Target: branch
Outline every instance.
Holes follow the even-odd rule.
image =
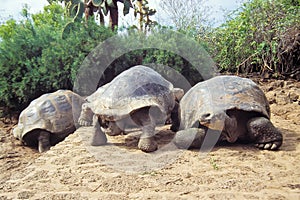
[[[250,61],[250,57],[251,58],[257,54],[259,54],[257,52],[251,55],[247,58],[235,68],[239,69],[242,65],[244,65],[249,59]]]

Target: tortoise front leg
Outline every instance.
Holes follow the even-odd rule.
[[[91,126],[92,124],[93,117],[94,113],[92,111],[87,105],[85,102],[83,105],[82,103],[82,110],[80,116],[78,120],[79,125],[82,126]]]
[[[262,117],[257,117],[249,120],[248,124],[247,122],[247,127],[250,138],[253,138],[256,146],[261,149],[274,150],[278,149],[282,144],[283,136],[282,138],[282,133],[275,127],[274,126],[269,119]]]
[[[145,152],[152,152],[157,150],[158,146],[154,138],[155,132],[155,122],[154,124],[152,119],[151,122],[148,124],[143,126],[142,129],[142,134],[139,140],[138,147],[141,150]]]
[[[40,153],[42,153],[49,150],[51,146],[50,143],[50,132],[43,130],[41,130],[38,137],[38,149]]]
[[[206,133],[207,132],[203,129],[195,128],[187,128],[189,129],[182,130],[177,132],[173,140],[175,145],[179,148],[184,149],[189,149],[200,148],[204,140]]]
[[[103,145],[107,143],[107,138],[105,134],[101,129],[98,119],[98,117],[99,116],[95,115],[93,117],[93,135],[91,143],[92,146],[98,146]]]
[[[143,151],[146,152],[152,152],[156,150],[157,150],[158,146],[154,138],[155,132],[155,127],[156,125],[154,117],[156,116],[151,116],[149,112],[150,108],[151,107],[145,107],[131,114],[132,119],[136,124],[142,128],[142,134],[139,140],[138,144],[138,148]]]

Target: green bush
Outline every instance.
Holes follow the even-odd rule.
[[[135,49],[137,50],[132,50],[114,60],[114,61],[104,72],[104,77],[102,77],[98,85],[98,87],[112,80],[117,75],[123,71],[135,65],[161,64],[162,65],[171,67],[181,74],[188,80],[191,85],[193,85],[206,78],[210,77],[212,72],[211,68],[214,63],[210,63],[207,57],[205,49],[201,48],[193,38],[179,33],[168,28],[158,27],[152,30],[151,34],[147,35],[143,33],[135,32],[134,30],[124,37],[121,34],[116,37],[117,44],[112,44],[116,49],[114,53],[118,52],[117,48],[122,47],[121,49]],[[110,57],[109,55],[105,56],[101,51],[100,53],[96,53],[96,57],[102,54],[106,57]],[[201,67],[201,72],[199,72],[199,67]],[[97,60],[95,57],[93,60]]]
[[[243,4],[242,8],[232,14],[232,18],[220,27],[215,30],[211,37],[211,51],[221,70],[235,72],[250,72],[271,73],[275,76],[286,75],[291,75],[293,71],[299,70],[299,54],[300,30],[299,26],[300,22],[300,8],[299,1],[287,0],[253,0]]]
[[[174,69],[181,74],[188,80],[191,85],[194,85],[200,81],[203,81],[203,77],[199,73],[187,60],[180,56],[170,51],[152,48],[147,49],[137,50],[125,54],[113,62],[104,73],[105,80],[101,79],[99,85],[99,86],[110,81],[117,75],[123,71],[133,66],[143,64],[143,65],[156,64],[167,66]]]
[[[23,11],[25,19],[18,23],[12,19],[0,26],[0,105],[12,109],[22,109],[28,105],[30,101],[44,93],[54,91],[58,89],[72,89],[78,68],[88,53],[102,41],[113,35],[112,31],[104,27],[98,25],[93,21],[89,21],[86,27],[80,22],[74,22],[72,29],[65,39],[62,38],[62,32],[65,26],[71,19],[64,17],[64,8],[60,5],[54,3],[45,7],[43,12],[30,16],[25,8]]]

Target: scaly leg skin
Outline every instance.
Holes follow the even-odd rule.
[[[282,144],[283,136],[282,138],[282,133],[275,127],[274,126],[269,119],[262,117],[255,117],[257,118],[250,119],[247,125],[249,135],[254,138],[255,146],[261,149],[270,150],[277,150]]]
[[[190,128],[188,129],[182,130],[177,132],[173,140],[175,145],[179,148],[183,149],[187,149],[200,148],[204,140],[206,133],[204,129],[194,128]]]
[[[45,131],[41,130],[38,137],[38,149],[40,153],[41,153],[45,152],[49,150],[51,146],[50,143],[50,133],[47,131]]]
[[[151,122],[152,123],[143,126],[142,129],[142,134],[139,140],[138,147],[141,150],[145,152],[152,152],[157,150],[158,146],[154,138],[155,132],[155,124],[152,119]]]
[[[135,124],[142,128],[142,134],[139,140],[138,144],[138,148],[141,150],[145,152],[152,152],[156,150],[157,150],[158,146],[154,138],[155,132],[155,126],[156,126],[154,116],[151,116],[149,111],[150,109],[150,107],[144,107],[146,108],[142,108],[135,112],[131,114],[131,118]]]
[[[107,143],[107,138],[105,134],[101,129],[98,119],[98,117],[99,116],[95,115],[93,117],[93,135],[91,143],[92,146],[98,146],[103,145]]]

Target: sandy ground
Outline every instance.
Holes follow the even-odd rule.
[[[23,146],[10,135],[11,121],[2,119],[0,129],[1,152],[0,157],[0,199],[122,199],[269,199],[300,199],[300,83],[290,81],[274,81],[262,82],[258,81],[271,103],[272,121],[284,134],[284,142],[279,151],[261,151],[250,145],[239,144],[216,146],[210,153],[201,153],[197,150],[178,150],[171,146],[166,146],[173,134],[167,127],[162,127],[157,137],[160,141],[160,152],[149,154],[142,153],[132,144],[125,140],[125,136],[109,137],[109,145],[98,147],[92,147],[87,144],[90,128],[81,128],[46,153],[40,154],[34,149]]]

